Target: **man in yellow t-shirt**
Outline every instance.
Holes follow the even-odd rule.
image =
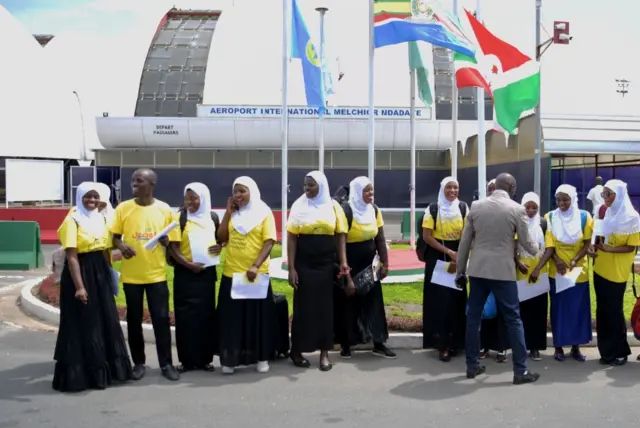
[[[166,259],[164,246],[170,241],[180,242],[179,228],[172,229],[159,245],[150,250],[144,249],[145,244],[173,222],[173,214],[171,208],[165,203],[153,198],[153,191],[157,181],[157,177],[154,171],[149,169],[138,169],[133,174],[131,184],[134,198],[123,202],[117,206],[111,227],[113,238],[113,247],[119,250],[123,257],[121,268],[121,277],[123,284],[127,307],[128,341],[134,365],[133,374],[134,381],[144,378],[146,360],[142,327],[144,293],[146,294],[155,336],[158,359],[163,375],[170,380],[179,380],[179,374],[173,365],[169,316],[169,292],[166,273]]]

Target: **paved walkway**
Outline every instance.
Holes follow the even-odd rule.
[[[583,364],[571,361],[557,363],[549,357],[531,366],[542,374],[540,383],[516,387],[511,384],[510,364],[488,363],[488,375],[471,382],[463,376],[464,364],[460,358],[449,364],[440,363],[432,353],[400,351],[398,360],[383,360],[366,353],[359,353],[350,361],[335,359],[334,371],[323,373],[316,369],[300,370],[285,361],[272,364],[272,371],[262,376],[249,369],[237,372],[234,376],[222,376],[220,372],[187,374],[178,383],[170,383],[160,377],[153,347],[146,348],[151,369],[143,381],[109,389],[70,395],[59,394],[51,390],[55,334],[22,329],[0,323],[0,339],[2,354],[0,361],[0,428],[108,428],[119,426],[150,428],[201,427],[303,427],[307,428],[334,427],[471,427],[478,428],[513,427],[528,428],[578,426],[582,428],[610,426],[630,427],[638,425],[637,398],[640,394],[640,363],[633,362],[624,367],[604,368],[598,365],[594,351],[589,351],[590,361]],[[317,366],[317,357],[311,357],[312,366]]]

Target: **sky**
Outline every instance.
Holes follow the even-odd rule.
[[[616,7],[604,7],[600,0],[564,0],[560,1],[542,0],[543,41],[552,30],[554,20],[570,21],[573,40],[569,46],[551,46],[542,59],[543,113],[565,114],[640,115],[640,61],[628,49],[636,49],[634,41],[640,40],[640,26],[636,24],[640,12],[640,3],[636,0],[615,0]],[[105,31],[118,32],[120,28],[130,27],[131,23],[150,1],[166,1],[162,0],[0,0],[1,4],[13,14],[33,33],[58,34],[71,30],[86,31],[97,26],[96,22],[107,19],[112,24],[99,26]],[[482,0],[481,16],[496,35],[514,44],[527,54],[532,55],[534,50],[535,0]],[[330,23],[335,40],[349,36],[349,12],[336,4]],[[615,79],[630,79],[629,93],[623,98],[618,94]],[[475,9],[476,0],[459,0],[460,6]],[[244,3],[264,4],[265,0],[229,0]],[[449,6],[452,0],[440,0],[444,6]],[[349,0],[349,2],[365,2],[368,0]],[[180,5],[180,0],[173,0],[174,4]],[[302,2],[316,0],[298,0]]]

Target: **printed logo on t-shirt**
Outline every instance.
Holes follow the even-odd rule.
[[[133,234],[133,238],[137,241],[148,241],[154,237],[155,235],[152,228],[145,228],[144,231],[140,232],[136,232]]]

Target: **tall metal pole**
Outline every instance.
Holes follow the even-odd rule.
[[[325,15],[329,8],[323,7],[319,7],[315,9],[320,13],[320,41],[319,54],[321,66],[322,79],[324,79],[324,64],[325,56],[324,47],[324,35]],[[324,173],[325,157],[324,134],[324,114],[321,114],[319,118],[320,131],[319,146],[319,171]]]
[[[281,128],[281,202],[282,206],[281,233],[282,251],[283,257],[287,258],[287,233],[286,229],[288,208],[288,107],[287,103],[289,51],[290,47],[288,34],[290,21],[289,10],[289,4],[292,0],[282,0],[283,9],[282,34],[282,105]]]
[[[416,71],[413,67],[410,71],[410,155],[410,245],[411,249],[415,249],[416,226],[416,134],[415,129],[416,103],[416,99],[415,95],[416,91]]]
[[[86,141],[85,127],[83,111],[82,104],[79,95],[76,91],[72,91],[76,98],[78,106],[81,123],[82,139],[82,152],[83,160],[89,160],[88,153],[88,149]]]
[[[455,65],[453,61],[453,51],[451,51],[452,57],[452,133],[451,162],[451,176],[457,179],[458,161],[457,129],[458,113],[458,90],[455,75]],[[453,14],[456,18],[458,15],[458,0],[453,0]]]
[[[539,101],[536,109],[535,122],[534,171],[534,192],[542,199],[541,190],[541,154],[542,146],[541,142],[542,138],[541,119],[541,82],[540,80]],[[541,8],[542,0],[536,0],[535,4],[536,6],[536,60],[540,61],[540,58],[538,54],[538,50],[541,43],[541,34],[540,30],[541,24]],[[541,77],[541,66],[539,74]]]
[[[375,126],[374,95],[374,54],[375,50],[374,31],[374,0],[369,0],[369,89],[369,121],[368,162],[368,177],[373,184],[374,182],[375,154]]]
[[[479,199],[482,199],[486,197],[487,184],[486,177],[486,152],[485,129],[485,109],[484,90],[481,88],[477,88],[477,109],[478,123],[477,150],[478,156],[477,161],[478,181]],[[476,18],[481,22],[480,14],[481,4],[481,0],[476,0]]]

